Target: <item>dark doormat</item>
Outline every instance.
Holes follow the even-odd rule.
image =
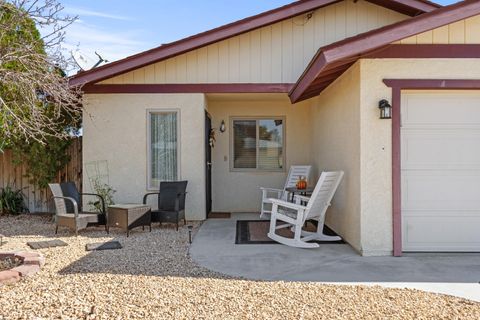
[[[236,237],[235,244],[278,244],[274,241],[267,236],[269,231],[270,221],[266,220],[238,220],[236,227]],[[293,232],[286,228],[277,230],[276,233],[287,238],[293,238]],[[344,240],[338,241],[311,241],[320,244],[345,244]],[[337,236],[336,233],[325,225],[324,228],[324,234],[332,236]],[[308,223],[304,230],[313,232],[316,230],[316,226],[312,223]]]
[[[100,243],[96,243],[86,244],[86,251],[91,251],[108,250],[112,250],[119,249],[123,248],[121,244],[117,241],[108,241],[110,242]]]
[[[61,240],[56,239],[54,240],[45,241],[31,242],[27,242],[27,245],[32,249],[37,249],[50,248],[54,247],[67,246],[68,244]]]
[[[211,219],[230,219],[231,215],[231,213],[229,212],[211,212],[208,214],[208,218]]]

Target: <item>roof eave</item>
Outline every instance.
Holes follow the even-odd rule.
[[[449,24],[475,15],[480,14],[480,1],[463,1],[420,16],[378,29],[374,30],[331,44],[319,49],[319,50],[292,89],[289,94],[292,104],[307,99],[304,94],[319,75],[330,66],[335,63],[340,63],[342,60],[359,58],[364,53],[378,49],[405,38]]]
[[[307,13],[313,10],[333,4],[343,0],[300,0],[284,6],[241,20],[168,44],[101,66],[91,70],[78,73],[70,78],[70,86],[76,86],[98,82],[122,73],[128,72],[165,59],[194,50],[225,39],[235,36],[302,14]],[[369,1],[394,10],[400,6],[405,7],[417,12],[428,12],[436,9],[438,5],[428,3],[424,0],[367,0]]]

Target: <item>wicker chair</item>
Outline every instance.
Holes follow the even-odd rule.
[[[52,192],[56,210],[55,219],[56,226],[55,230],[55,234],[57,234],[59,226],[66,227],[75,232],[75,235],[78,235],[78,231],[86,228],[91,225],[100,225],[102,213],[89,213],[79,212],[77,201],[71,197],[64,196],[60,184],[48,184]],[[73,209],[73,212],[68,212],[66,203],[70,203]]]
[[[73,198],[77,202],[78,210],[79,212],[90,213],[94,213],[96,212],[88,212],[84,210],[83,201],[83,196],[89,196],[96,197],[99,205],[100,213],[95,214],[99,214],[99,220],[98,225],[106,225],[106,208],[104,199],[101,195],[93,193],[80,193],[77,188],[74,182],[66,182],[60,183],[61,191],[62,189],[63,196]],[[67,213],[74,213],[73,203],[69,201],[66,201]]]
[[[176,223],[176,229],[178,232],[179,222],[182,218],[186,225],[185,210],[185,206],[186,190],[188,181],[176,181],[174,182],[161,182],[159,192],[146,193],[143,198],[143,204],[146,204],[148,195],[158,195],[158,209],[151,212],[152,222],[157,222],[164,223],[162,222]]]

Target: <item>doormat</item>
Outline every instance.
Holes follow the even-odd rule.
[[[236,237],[235,244],[279,244],[267,236],[269,231],[270,221],[266,220],[238,220],[236,228]],[[276,233],[287,238],[293,238],[294,233],[287,228],[276,230]],[[338,241],[311,241],[320,244],[344,244],[343,239]],[[325,225],[324,228],[324,234],[331,236],[337,236],[336,233]],[[316,226],[311,223],[307,223],[307,226],[303,230],[312,232],[316,231]],[[280,220],[279,223],[283,223]]]
[[[108,250],[112,250],[119,249],[123,248],[121,244],[117,241],[108,241],[110,242],[100,243],[96,243],[86,244],[86,251],[93,251]]]
[[[213,219],[230,219],[231,215],[231,213],[229,212],[210,212],[208,216],[208,218]]]
[[[63,241],[56,239],[54,240],[45,241],[31,242],[27,242],[27,245],[32,249],[39,249],[50,248],[54,247],[67,246],[68,244]]]

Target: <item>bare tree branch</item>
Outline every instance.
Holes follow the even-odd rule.
[[[81,113],[80,88],[74,89],[69,87],[68,80],[61,70],[69,67],[72,63],[62,55],[61,46],[64,39],[65,29],[77,18],[62,14],[63,6],[55,0],[0,0],[0,146],[4,140],[21,137],[26,140],[31,140],[43,143],[47,137],[67,138],[70,134],[65,128],[69,125],[60,122],[65,121],[65,115],[73,122],[80,121]],[[37,32],[35,26],[45,28],[49,31],[42,38]]]

